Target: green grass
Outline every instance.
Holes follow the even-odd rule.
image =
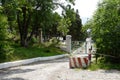
[[[108,62],[110,63],[106,62],[103,62],[105,61],[98,60],[97,64],[96,62],[92,62],[88,69],[93,70],[103,69],[106,70],[115,69],[120,70],[120,64],[115,64]]]
[[[17,61],[15,60],[29,59],[29,58],[42,57],[52,56],[59,55],[67,53],[63,51],[58,48],[52,47],[48,47],[38,46],[34,46],[26,48],[18,46],[13,46],[13,53],[7,54],[5,59],[4,60],[0,60],[0,62]]]

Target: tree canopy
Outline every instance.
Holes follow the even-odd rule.
[[[5,56],[11,53],[11,49],[9,41],[9,31],[8,33],[9,29],[8,31],[8,25],[7,18],[3,13],[3,7],[0,6],[0,58],[3,60],[7,57]],[[1,61],[0,60],[0,62],[1,62]]]
[[[98,8],[94,14],[93,18],[89,20],[92,20],[88,22],[85,26],[91,28],[92,30],[92,34],[93,38],[96,43],[97,47],[97,53],[100,53],[110,55],[115,57],[116,58],[111,58],[109,57],[108,59],[108,57],[105,59],[110,60],[114,62],[119,62],[119,60],[118,60],[120,57],[120,44],[119,46],[120,42],[120,31],[119,33],[120,29],[120,1],[118,0],[103,0],[102,2],[98,4]]]
[[[8,28],[10,32],[8,33],[12,34],[11,40],[18,43],[19,44],[24,47],[28,47],[31,42],[32,38],[34,38],[38,39],[38,37],[40,37],[41,30],[43,32],[43,36],[44,40],[50,39],[51,37],[64,36],[62,35],[66,36],[65,35],[69,34],[75,37],[74,38],[74,39],[78,39],[76,38],[81,36],[74,34],[73,33],[81,34],[81,20],[79,15],[77,12],[76,13],[72,7],[71,9],[71,5],[74,5],[74,0],[64,0],[67,2],[67,6],[66,7],[63,3],[59,3],[59,0],[23,0],[17,1],[19,0],[0,0],[1,5],[0,5],[3,9],[3,13],[6,17],[6,19],[8,23]],[[56,12],[53,11],[58,7],[56,6],[58,6],[62,7],[63,11],[63,13],[64,14],[60,15]],[[74,31],[71,30],[75,29],[74,30]],[[60,28],[63,27],[65,28]],[[70,33],[71,31],[72,33]],[[77,27],[79,28],[76,28]]]

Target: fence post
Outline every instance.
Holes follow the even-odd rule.
[[[69,35],[66,35],[66,40],[67,52],[71,53],[71,37],[73,36]]]

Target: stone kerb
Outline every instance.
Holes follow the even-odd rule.
[[[2,63],[0,65],[0,69],[12,67],[22,65],[29,64],[34,62],[41,61],[52,60],[65,57],[69,55],[66,54],[62,54],[64,55],[60,55],[48,57],[41,57],[29,59],[21,60],[12,62],[8,62]]]

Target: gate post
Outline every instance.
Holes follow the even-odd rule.
[[[66,35],[66,40],[67,52],[71,53],[71,37],[73,36],[69,35]]]

